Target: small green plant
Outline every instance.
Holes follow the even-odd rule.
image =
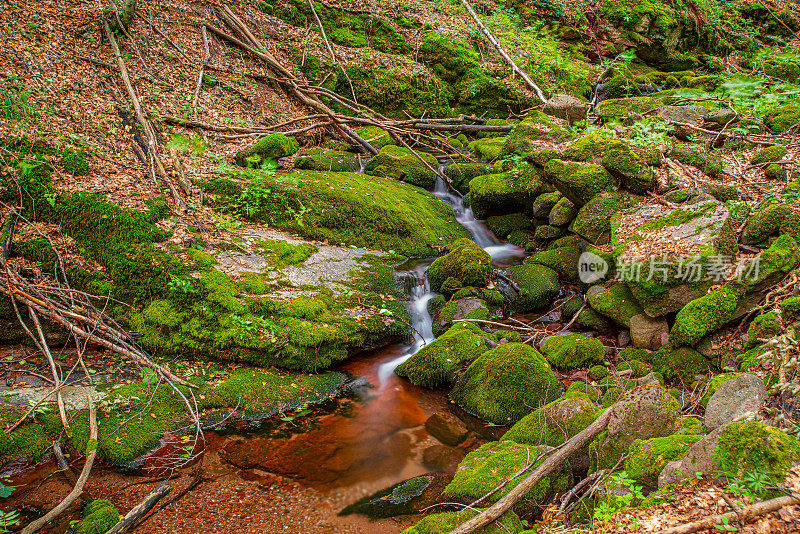
[[[272,320],[267,318],[254,316],[252,319],[244,319],[243,317],[236,315],[232,315],[231,318],[236,324],[247,332],[252,332],[259,331],[273,335],[277,326]]]
[[[642,492],[643,486],[636,485],[636,481],[630,477],[624,470],[609,477],[609,484],[628,490],[625,494],[611,496],[599,503],[594,510],[594,518],[608,521],[613,514],[621,510],[633,506],[645,498]]]
[[[714,525],[714,529],[725,531],[729,532],[738,531],[738,528],[732,525],[731,526],[727,517],[723,516],[720,524]]]
[[[194,288],[190,280],[171,275],[169,281],[167,285],[170,293],[175,294],[179,294],[186,295],[190,294],[194,292]]]
[[[762,498],[768,489],[775,481],[765,471],[753,471],[748,473],[742,478],[731,477],[728,472],[729,483],[727,487],[728,491],[736,495],[747,497],[753,501]]]
[[[20,520],[18,511],[12,510],[14,511],[4,512],[0,511],[0,533],[10,532],[9,528],[17,524]]]
[[[0,482],[0,498],[7,498],[16,490],[16,486],[7,486]]]
[[[140,371],[140,375],[142,383],[146,386],[150,386],[155,385],[159,382],[158,376],[152,368],[146,367]]]
[[[0,84],[0,108],[12,127],[15,123],[19,123],[28,118],[35,117],[36,111],[32,106],[30,102],[30,98],[34,91],[26,86],[17,84],[15,77],[9,77]]]
[[[667,145],[670,141],[669,135],[675,128],[668,123],[661,121],[649,119],[634,122],[629,128],[630,134],[628,140],[629,144],[641,147],[651,145]]]

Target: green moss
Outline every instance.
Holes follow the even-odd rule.
[[[406,480],[361,499],[355,503],[344,508],[338,515],[347,515],[355,513],[359,513],[371,518],[384,518],[417,512],[414,500],[423,495],[426,489],[430,487],[435,478],[431,475],[421,475]]]
[[[702,171],[709,176],[714,177],[720,177],[722,173],[722,162],[714,156],[704,153],[696,148],[684,146],[677,146],[670,152],[670,157],[682,163],[693,166]]]
[[[775,483],[781,482],[792,464],[800,460],[800,442],[776,428],[757,421],[734,423],[726,427],[720,435],[716,458],[718,464],[722,471],[733,477],[742,478],[751,473],[764,473]]]
[[[262,240],[253,246],[261,253],[269,257],[271,264],[278,268],[299,265],[318,252],[319,248],[315,245],[310,243],[304,243],[292,244],[284,241],[266,240]]]
[[[758,268],[744,275],[743,282],[749,291],[760,289],[783,278],[786,274],[797,266],[800,261],[800,249],[798,249],[798,243],[791,235],[785,234],[775,239],[769,247],[758,256]]]
[[[593,386],[581,381],[575,381],[567,389],[564,396],[567,397],[573,397],[577,396],[580,397],[584,396],[592,402],[596,404],[600,402],[601,398],[601,392]]]
[[[87,163],[88,154],[82,150],[74,151],[68,149],[61,153],[61,161],[66,171],[76,176],[83,176],[87,175],[92,171],[88,162]]]
[[[775,134],[781,134],[800,121],[800,105],[794,104],[789,104],[767,113],[764,117],[764,124]]]
[[[561,155],[563,154],[554,148],[546,148],[539,150],[532,150],[525,156],[528,162],[540,168],[544,166],[549,160],[560,158],[569,159]]]
[[[672,346],[676,347],[684,345],[689,346],[694,346],[706,335],[716,330],[731,318],[736,310],[743,294],[743,289],[735,284],[729,284],[691,301],[678,312],[669,335],[669,341]]]
[[[589,377],[593,380],[597,381],[607,377],[609,373],[608,368],[603,365],[596,365],[589,368],[588,373]]]
[[[644,362],[634,359],[629,359],[617,365],[616,369],[618,373],[626,372],[627,371],[631,371],[631,376],[635,378],[640,378],[648,374],[649,370]]]
[[[526,263],[532,263],[545,266],[557,272],[560,279],[578,282],[578,267],[581,251],[578,246],[573,245],[541,251],[526,259]]]
[[[299,143],[295,138],[279,133],[274,133],[266,136],[259,140],[253,147],[241,151],[236,154],[235,160],[238,165],[252,167],[256,168],[267,159],[284,157],[293,155],[299,150]]]
[[[482,287],[487,284],[491,271],[491,256],[469,239],[461,239],[451,244],[449,253],[433,262],[428,269],[428,279],[432,290],[438,292],[444,280],[450,277],[456,278],[464,285]]]
[[[643,313],[643,311],[627,284],[623,282],[610,283],[605,290],[593,290],[589,295],[589,302],[593,309],[606,316],[623,326],[630,327],[630,319],[634,316]]]
[[[529,346],[519,343],[506,343],[485,353],[473,362],[463,374],[459,376],[449,397],[470,413],[498,424],[514,423],[529,413],[539,405],[549,402],[558,398],[563,387],[542,355]]]
[[[787,171],[782,165],[775,163],[766,166],[764,170],[765,178],[769,180],[780,181],[785,181],[788,175]]]
[[[388,132],[376,126],[367,126],[355,129],[354,132],[367,141],[374,147],[379,150],[385,146],[397,144]]]
[[[628,455],[624,463],[625,472],[638,483],[651,488],[657,487],[658,477],[667,463],[684,457],[691,446],[702,438],[702,436],[694,435],[675,434],[670,436],[653,438],[646,440],[636,439],[628,449]]]
[[[488,350],[482,335],[478,335],[467,328],[458,326],[465,323],[459,323],[448,330],[434,341],[424,347],[396,368],[395,372],[415,384],[427,387],[434,387],[452,382],[457,371]]]
[[[575,233],[596,244],[604,244],[609,241],[611,228],[611,217],[637,201],[638,197],[630,198],[621,193],[602,193],[595,196],[580,208],[570,228]]]
[[[628,190],[638,194],[643,194],[656,186],[656,178],[654,173],[641,157],[626,144],[620,141],[612,141],[604,151],[602,157],[602,165],[615,176],[619,178],[622,185]]]
[[[572,162],[565,162],[559,158],[548,161],[544,168],[547,179],[566,197],[578,206],[583,206],[596,195],[604,191],[614,190],[614,183],[611,177],[602,166],[591,164],[584,164]]]
[[[540,350],[550,364],[557,368],[564,370],[571,370],[586,366],[591,363],[597,363],[603,361],[605,353],[603,345],[600,340],[584,336],[580,334],[570,334],[572,335],[552,336],[546,339],[540,346]]]
[[[476,177],[492,173],[492,166],[479,163],[455,163],[446,167],[443,174],[451,180],[454,188],[463,194],[469,193],[469,182]]]
[[[528,230],[531,226],[531,220],[525,215],[521,213],[513,213],[506,215],[488,217],[486,221],[487,226],[491,232],[501,239],[505,238],[515,230]]]
[[[631,97],[629,98],[610,99],[600,102],[597,106],[595,111],[600,118],[606,121],[627,116],[634,113],[639,114],[644,114],[660,108],[662,104],[659,99],[648,97]]]
[[[739,192],[737,187],[726,185],[713,185],[708,193],[720,202],[735,201],[739,200]]]
[[[770,311],[756,317],[749,325],[747,333],[748,339],[744,346],[744,350],[748,350],[756,346],[774,336],[782,332],[782,327],[780,319],[775,311]]]
[[[713,377],[708,383],[708,386],[706,392],[701,400],[702,404],[705,406],[721,384],[736,377],[740,375],[740,373],[723,373]]]
[[[36,462],[42,459],[52,444],[53,438],[48,435],[45,428],[38,422],[28,419],[9,434],[0,431],[0,466],[3,466],[13,459],[20,458],[25,458]],[[27,410],[18,409],[8,405],[1,405],[0,410],[0,420],[6,428],[20,420]]]
[[[72,532],[75,534],[104,534],[120,521],[122,517],[117,508],[108,499],[95,499],[86,504],[83,513],[83,518],[72,526]]]
[[[468,149],[482,159],[488,161],[492,161],[500,158],[503,154],[503,147],[507,137],[493,137],[474,140],[468,144]]]
[[[241,213],[248,218],[281,229],[296,232],[308,239],[388,251],[392,250],[408,256],[429,256],[431,246],[439,246],[468,235],[458,223],[452,211],[446,204],[427,192],[383,177],[351,173],[322,173],[310,171],[297,171],[288,175],[273,176],[259,173],[257,179],[242,186],[229,180],[218,179],[206,184],[206,192],[216,196],[216,205],[230,211]],[[257,195],[260,203],[247,213],[244,207],[253,205],[250,199]]]
[[[767,203],[759,206],[751,216],[746,225],[743,237],[745,243],[756,244],[761,242],[771,235],[778,232],[782,224],[788,215],[792,213],[792,209],[788,205],[781,203]]]
[[[562,142],[572,138],[571,132],[560,127],[542,112],[537,110],[528,113],[525,119],[516,125],[512,131],[507,135],[503,148],[503,156],[516,155],[525,157],[531,152],[539,148],[535,142],[544,140]]]
[[[759,165],[765,163],[776,162],[782,160],[788,152],[788,150],[785,146],[779,145],[774,145],[762,149],[756,152],[752,157],[750,163],[753,165]]]
[[[587,427],[595,420],[598,414],[598,409],[584,393],[574,393],[537,409],[520,420],[507,432],[503,436],[502,440],[509,440],[520,444],[543,445],[558,447]]]
[[[347,171],[357,171],[359,168],[359,161],[352,153],[336,150],[331,150],[323,148],[312,148],[300,152],[294,161],[294,167],[298,169],[304,169],[322,171],[332,171],[336,172]]]
[[[438,164],[437,159],[429,154],[419,153],[420,157],[426,162],[427,166],[418,159],[410,149],[392,145],[386,145],[380,150],[379,154],[370,159],[365,166],[365,172],[370,175],[387,177],[408,183],[424,189],[433,189],[436,181],[436,169]]]
[[[537,170],[530,166],[525,166],[515,171],[478,176],[470,181],[469,186],[471,207],[477,218],[482,219],[494,214],[506,214],[516,212],[528,213],[536,197],[545,191],[545,186]]]
[[[548,216],[548,221],[550,225],[557,226],[567,226],[574,218],[579,210],[568,198],[561,198],[554,206]]]
[[[519,293],[514,292],[512,305],[517,311],[524,312],[540,309],[547,307],[557,295],[560,289],[558,282],[558,274],[553,270],[545,266],[533,264],[523,264],[508,268],[507,274],[517,285],[520,289]]]
[[[782,317],[787,318],[791,317],[794,314],[800,309],[800,297],[789,297],[780,302],[780,308],[782,313]]]
[[[596,134],[588,134],[578,139],[563,150],[563,159],[568,161],[587,162],[597,160],[601,160],[605,152],[610,146],[612,141],[606,137]]]
[[[672,348],[670,345],[666,345],[650,355],[649,359],[653,366],[653,370],[663,375],[665,380],[670,380],[675,379],[682,383],[685,387],[689,387],[694,381],[697,375],[704,375],[709,373],[709,364],[702,354],[689,347]]]
[[[447,512],[434,514],[426,516],[415,525],[404,530],[401,534],[439,534],[449,531],[483,511],[479,508],[464,508],[457,512]],[[513,511],[508,511],[490,524],[475,531],[476,534],[520,534],[525,528],[517,515]]]

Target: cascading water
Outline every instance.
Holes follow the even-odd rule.
[[[431,292],[427,280],[426,271],[432,260],[416,263],[411,270],[401,271],[401,276],[412,284],[406,289],[410,297],[409,312],[411,317],[413,341],[406,354],[381,365],[378,374],[380,386],[384,386],[391,375],[398,366],[435,339],[432,330],[432,317],[428,310],[428,301],[437,295]],[[443,170],[446,165],[440,165],[437,180],[432,193],[449,205],[456,215],[456,219],[470,234],[472,240],[489,254],[494,262],[505,262],[514,258],[524,257],[524,249],[510,244],[502,244],[487,227],[484,223],[476,219],[471,208],[465,206],[462,197],[449,190],[441,176]]]

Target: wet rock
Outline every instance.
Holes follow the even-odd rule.
[[[507,270],[507,276],[519,287],[519,293],[510,287],[507,292],[515,311],[522,312],[534,311],[549,306],[560,290],[557,272],[545,266],[532,264],[524,264],[511,267]]]
[[[433,325],[434,335],[439,336],[443,334],[447,329],[457,321],[467,318],[484,319],[488,319],[488,310],[480,299],[470,297],[451,301],[436,310],[433,316]]]
[[[436,169],[438,163],[435,157],[424,153],[418,154],[426,163],[421,162],[408,148],[388,145],[380,149],[379,153],[368,161],[365,167],[365,172],[371,175],[388,177],[430,190],[434,187],[436,180],[436,172],[429,167]]]
[[[451,277],[458,279],[464,286],[482,287],[486,285],[491,272],[491,256],[469,239],[461,239],[450,245],[450,252],[434,261],[428,269],[428,280],[433,291],[439,291],[444,281]]]
[[[343,509],[339,515],[346,515],[357,513],[373,518],[383,518],[415,513],[434,502],[436,497],[446,482],[442,476],[430,474],[414,477],[377,492]]]
[[[586,119],[588,108],[588,103],[575,97],[564,94],[557,94],[550,98],[545,104],[543,108],[543,112],[548,115],[564,119],[572,123]]]
[[[428,418],[425,424],[425,428],[429,434],[444,444],[454,446],[462,442],[467,436],[468,430],[465,424],[459,419],[452,414],[444,413],[435,413]]]
[[[461,448],[451,447],[444,445],[434,445],[427,448],[423,451],[422,460],[423,465],[430,469],[442,472],[451,475],[455,474],[459,464],[465,458],[465,453]]]
[[[721,383],[708,402],[704,421],[706,428],[711,431],[741,419],[750,414],[758,412],[763,406],[767,397],[767,391],[762,379],[755,375],[747,373]]]

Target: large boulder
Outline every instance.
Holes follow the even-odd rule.
[[[272,158],[279,158],[293,155],[299,150],[299,143],[295,138],[279,133],[274,133],[266,136],[259,140],[253,147],[241,151],[237,153],[235,159],[237,164],[241,166],[258,167],[265,161]]]
[[[602,362],[605,354],[605,350],[602,342],[594,338],[589,338],[580,334],[570,334],[558,336],[552,336],[544,340],[540,346],[540,350],[550,364],[558,369],[571,370],[597,363]]]
[[[565,94],[556,94],[547,101],[543,107],[543,112],[548,115],[566,120],[571,123],[585,120],[589,107],[588,103],[573,96]]]
[[[597,245],[607,244],[610,240],[611,234],[611,223],[613,216],[641,201],[641,197],[633,195],[624,191],[604,192],[595,196],[579,209],[570,227],[571,231],[581,236],[587,240]]]
[[[552,159],[545,164],[544,169],[546,177],[560,192],[577,206],[583,206],[596,195],[604,191],[612,191],[616,189],[614,181],[603,166],[592,164],[586,164],[574,162],[566,162],[560,159]]]
[[[439,292],[444,282],[449,278],[455,278],[464,286],[482,287],[486,285],[491,274],[491,256],[472,241],[468,239],[461,239],[450,245],[450,252],[434,261],[430,266],[427,273],[430,286],[433,291]]]
[[[548,307],[558,294],[560,289],[557,272],[543,265],[529,264],[523,264],[508,268],[507,275],[518,287],[519,291],[509,287],[507,293],[512,306],[516,311],[524,313]]]
[[[365,166],[365,173],[376,176],[382,176],[405,182],[429,190],[435,186],[437,176],[436,171],[438,164],[436,158],[429,154],[423,153],[417,153],[426,162],[424,163],[408,148],[391,145],[387,145],[380,149],[379,153],[370,159]]]
[[[602,155],[602,164],[611,174],[617,178],[625,189],[638,194],[643,194],[655,188],[657,184],[655,174],[639,154],[633,151],[630,146],[620,141],[612,141]]]
[[[479,176],[469,181],[469,191],[470,205],[476,217],[482,219],[495,214],[501,215],[515,212],[530,213],[534,200],[548,189],[538,172],[532,165],[513,171]]]
[[[450,395],[451,399],[468,412],[497,424],[513,424],[538,407],[559,398],[563,388],[544,357],[534,349],[527,345],[515,342],[502,344],[478,357],[457,380]]]
[[[744,290],[740,284],[727,284],[687,303],[677,314],[669,335],[669,342],[674,346],[694,346],[706,335],[716,330],[733,318],[736,311],[742,299]]]
[[[468,429],[461,420],[449,413],[433,413],[426,421],[425,428],[428,433],[445,445],[455,446],[464,441],[468,433]]]
[[[756,413],[762,408],[767,398],[767,391],[762,379],[755,375],[747,373],[725,381],[719,385],[707,404],[704,422],[707,429],[711,431]]]
[[[559,142],[567,140],[572,136],[569,131],[559,126],[541,111],[532,111],[509,133],[503,146],[502,155],[506,156],[515,154],[523,157],[538,147],[535,142],[543,140]]]
[[[463,194],[469,193],[469,182],[475,177],[493,173],[493,166],[481,163],[455,163],[446,167],[442,173],[451,180],[454,188]]]
[[[320,171],[347,172],[354,172],[359,170],[360,166],[360,161],[353,153],[323,148],[312,148],[300,152],[294,161],[294,167],[298,169],[304,169]]]

